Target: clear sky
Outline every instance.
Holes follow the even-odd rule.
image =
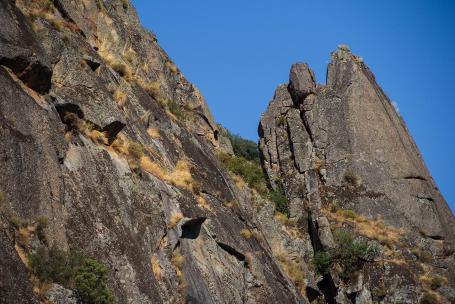
[[[379,1],[299,0],[233,0],[225,1],[203,0],[186,1],[168,0],[132,0],[143,24],[157,35],[158,41],[179,67],[187,78],[197,86],[205,97],[217,121],[233,132],[250,139],[257,140],[257,128],[260,115],[266,108],[278,84],[287,82],[290,65],[297,61],[307,62],[315,72],[318,83],[325,83],[325,74],[331,51],[335,50],[338,44],[348,44],[354,54],[361,56],[376,76],[377,80],[391,100],[398,104],[399,110],[422,153],[426,163],[451,208],[455,211],[455,99],[455,1],[431,0],[383,0]]]

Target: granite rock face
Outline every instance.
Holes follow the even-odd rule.
[[[250,205],[251,193],[249,189],[240,190],[221,166],[216,156],[218,150],[233,153],[229,140],[221,135],[204,99],[196,87],[190,84],[158,44],[155,36],[142,27],[129,0],[91,0],[19,1],[5,0],[0,3],[0,247],[0,303],[73,303],[78,295],[71,285],[44,284],[31,274],[29,256],[41,247],[55,245],[62,249],[77,248],[107,267],[107,285],[117,303],[307,303],[279,265],[255,221],[255,212]],[[242,236],[241,231],[251,232],[256,237]],[[48,219],[46,227],[41,226],[44,218]]]
[[[367,264],[362,271],[364,280],[356,290],[338,281],[337,273],[330,273],[338,291],[337,301],[326,294],[326,301],[347,302],[342,298],[357,299],[357,303],[392,303],[396,301],[403,303],[417,303],[425,289],[419,276],[441,275],[447,279],[451,290],[455,287],[454,267],[455,219],[448,206],[436,187],[402,119],[375,80],[374,76],[360,58],[351,54],[347,46],[341,46],[333,55],[328,68],[326,85],[316,85],[312,72],[306,64],[294,64],[291,68],[289,85],[279,85],[266,112],[262,115],[259,127],[260,147],[263,165],[273,187],[283,187],[289,202],[290,218],[299,222],[308,220],[313,230],[312,250],[328,249],[334,246],[331,228],[338,226],[371,238],[371,234],[359,221],[369,222],[372,229],[379,219],[383,226],[400,230],[400,241],[389,247],[394,253],[388,257],[382,256],[382,262]],[[431,261],[424,265],[419,263],[414,255],[422,251],[427,252]],[[442,290],[440,300],[448,303],[454,299]],[[347,210],[352,215],[347,218],[338,217]],[[386,294],[376,289],[378,285],[387,290]]]
[[[454,302],[454,219],[426,169],[404,125],[364,64],[344,47],[333,54],[326,87],[316,84],[314,75],[306,64],[293,64],[289,85],[280,85],[260,124],[260,149],[263,167],[272,188],[285,191],[289,217],[276,212],[274,204],[224,169],[217,157],[218,153],[233,155],[233,147],[224,130],[216,124],[202,95],[185,77],[159,45],[155,36],[142,27],[130,2],[126,0],[33,0],[4,0],[0,5],[0,303],[79,303],[82,299],[75,285],[67,282],[43,281],[34,273],[30,257],[43,248],[76,249],[107,267],[106,284],[116,303],[417,303],[425,296],[433,296],[443,303]],[[380,254],[366,259],[350,278],[342,277],[337,264],[325,273],[318,272],[313,262],[315,253],[332,251],[340,245],[335,229],[346,229],[359,238],[380,244]]]

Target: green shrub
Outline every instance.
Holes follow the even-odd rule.
[[[253,161],[249,161],[243,157],[237,156],[232,156],[225,154],[220,154],[219,158],[222,164],[225,168],[233,173],[242,177],[248,185],[249,187],[254,189],[263,196],[267,194],[267,184],[265,176],[261,167],[259,163]]]
[[[289,217],[288,201],[285,195],[284,191],[282,187],[278,187],[278,189],[276,190],[269,190],[268,197],[275,205],[275,210]]]
[[[344,216],[347,218],[354,219],[356,219],[358,216],[356,212],[352,210],[348,209],[346,210],[340,210],[339,212]]]
[[[113,303],[113,297],[111,292],[106,285],[106,279],[107,269],[104,265],[76,250],[64,251],[54,245],[49,248],[44,246],[40,247],[35,253],[29,255],[30,266],[34,274],[43,282],[53,282],[58,283],[70,289],[73,289],[78,297],[83,303],[92,304],[106,304]]]
[[[326,273],[335,262],[340,265],[342,269],[340,277],[347,280],[351,278],[356,271],[360,270],[365,262],[374,260],[379,254],[380,250],[379,246],[375,243],[362,240],[356,240],[349,231],[339,230],[334,233],[337,246],[328,252],[317,252],[314,257],[313,262],[318,273]]]
[[[231,142],[233,149],[235,155],[241,157],[245,158],[247,160],[254,161],[258,163],[260,162],[258,146],[256,142],[242,138],[241,136],[232,134],[227,129],[219,128],[223,130],[222,135],[228,137]]]
[[[69,283],[71,278],[74,274],[73,271],[68,253],[60,249],[55,246],[49,248],[42,246],[34,253],[29,256],[30,265],[34,272],[41,281],[50,281],[65,285]]]
[[[329,270],[331,266],[332,260],[332,259],[331,255],[327,252],[320,251],[315,253],[314,256],[313,260],[313,264],[315,267],[316,272],[320,274],[326,274]]]
[[[0,191],[0,207],[5,201],[5,197],[4,193]]]
[[[380,254],[380,248],[374,243],[361,240],[355,240],[350,232],[343,230],[337,230],[334,235],[337,245],[336,249],[334,251],[334,258],[339,262],[343,269],[340,275],[343,279],[348,279],[357,271],[361,269],[365,261],[371,261]]]
[[[113,295],[106,285],[106,280],[107,268],[102,264],[90,258],[86,258],[83,265],[78,270],[75,277],[76,292],[78,296],[84,303],[105,304],[113,303]]]

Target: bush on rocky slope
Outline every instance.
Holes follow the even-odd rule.
[[[104,265],[80,252],[75,250],[65,251],[55,246],[48,248],[43,246],[29,256],[30,266],[34,274],[43,282],[52,282],[60,284],[75,291],[80,300],[86,303],[108,304],[113,302],[113,297],[111,291],[106,287],[107,269]]]
[[[359,270],[360,270],[365,262],[374,260],[380,254],[380,247],[375,243],[354,238],[350,232],[343,230],[337,230],[334,234],[336,240],[337,246],[328,252],[317,252],[313,259],[313,264],[317,272],[321,274],[327,273],[333,265],[338,264],[342,270],[339,274],[341,278],[348,280]]]

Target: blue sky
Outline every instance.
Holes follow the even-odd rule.
[[[236,0],[224,1],[202,0],[186,1],[158,0],[132,0],[143,24],[157,35],[159,43],[168,53],[189,80],[199,87],[217,120],[233,132],[257,141],[257,127],[260,115],[266,108],[277,84],[287,82],[290,65],[297,61],[307,62],[315,72],[318,83],[325,83],[325,74],[331,51],[335,50],[338,44],[348,44],[354,54],[361,56],[376,76],[377,80],[391,100],[398,104],[399,110],[422,153],[428,167],[451,208],[455,210],[454,158],[455,154],[455,107],[453,89],[455,85],[455,1],[387,0],[380,1],[296,0],[275,1],[267,0]]]

